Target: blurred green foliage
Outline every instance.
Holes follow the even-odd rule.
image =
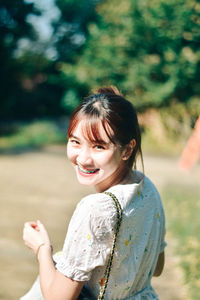
[[[28,3],[20,0],[16,0],[12,1],[2,0],[0,3],[0,67],[1,65],[0,74],[0,118],[10,114],[14,107],[17,100],[22,94],[22,90],[19,79],[20,75],[20,65],[19,61],[15,57],[15,52],[18,46],[18,41],[22,38],[28,37],[29,39],[36,40],[36,36],[33,27],[25,20],[29,14],[34,14],[38,15],[40,13],[34,7],[33,3]]]
[[[0,153],[12,151],[23,150],[30,148],[35,148],[42,147],[49,144],[63,143],[66,142],[66,134],[67,130],[66,122],[62,123],[51,120],[37,120],[39,121],[34,121],[23,123],[12,123],[12,128],[11,132],[6,131],[6,127],[3,131],[7,133],[1,136],[0,141]],[[7,126],[8,130],[10,129],[10,126]]]
[[[73,57],[80,54],[80,52],[83,47],[87,33],[87,23],[91,20],[95,21],[95,12],[94,8],[97,2],[92,0],[82,1],[58,0],[57,4],[62,12],[59,20],[54,20],[52,24],[53,33],[48,41],[41,40],[34,29],[33,25],[28,20],[29,15],[43,15],[34,5],[31,1],[19,0],[10,1],[2,0],[0,6],[0,34],[1,38],[0,45],[0,59],[1,65],[0,76],[1,80],[0,91],[0,120],[17,119],[28,119],[38,117],[58,116],[66,113],[70,113],[75,104],[73,103],[71,108],[69,104],[63,105],[67,91],[73,89],[80,99],[80,94],[85,89],[83,85],[80,86],[72,77],[69,78],[60,71],[60,62],[68,62],[73,63]],[[20,42],[25,39],[29,42],[29,46],[18,55],[20,48]],[[56,53],[56,57],[52,58],[46,54],[53,49]]]
[[[160,107],[159,109],[153,108],[149,109],[145,112],[139,113],[139,122],[142,129],[142,144],[144,151],[154,154],[173,155],[180,155],[192,133],[195,123],[199,115],[200,109],[200,103],[199,98],[194,97],[186,103],[181,102],[173,103],[173,102],[168,106]]]
[[[0,120],[40,118],[69,114],[85,95],[97,86],[113,84],[117,86],[135,105],[140,113],[150,108],[174,107],[180,118],[184,119],[180,112],[184,110],[178,105],[182,102],[190,113],[190,125],[192,126],[200,112],[199,104],[200,100],[200,87],[199,83],[200,69],[200,2],[196,0],[179,0],[175,1],[153,0],[85,0],[81,1],[61,0],[54,1],[61,12],[60,18],[52,22],[53,34],[47,42],[45,47],[32,47],[43,43],[36,34],[33,27],[27,19],[30,14],[43,14],[28,1],[8,1],[2,0],[0,6],[0,32],[1,36],[0,49],[1,75],[0,95]],[[19,47],[19,42],[24,38],[31,40],[30,47],[16,56]],[[47,52],[43,51],[46,46],[49,50],[54,49],[56,54],[54,57],[47,56]],[[163,119],[167,110],[162,115]]]
[[[200,68],[200,2],[193,0],[185,1],[181,0],[173,1],[156,0],[152,1],[148,0],[137,1],[125,0],[111,0],[107,1],[102,1],[96,8],[98,15],[98,21],[88,25],[88,34],[84,49],[81,55],[77,56],[76,64],[70,64],[63,65],[63,71],[67,76],[71,75],[75,77],[77,81],[88,86],[88,90],[96,86],[112,84],[117,85],[135,104],[138,108],[142,110],[147,107],[159,107],[164,105],[168,105],[172,102],[188,102],[194,96],[199,98],[200,90],[199,82]]]
[[[54,36],[56,36],[55,42],[55,46],[57,50],[57,61],[65,61],[73,63],[75,62],[74,60],[77,55],[81,55],[81,52],[84,47],[86,42],[86,38],[88,34],[88,24],[91,22],[95,22],[97,21],[95,8],[99,0],[55,0],[56,5],[61,10],[61,15],[59,19],[53,23],[54,32]]]

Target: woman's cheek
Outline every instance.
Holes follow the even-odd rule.
[[[73,150],[73,146],[72,148],[68,143],[67,148],[67,155],[68,159],[72,162],[75,162],[76,160],[76,152],[74,148]]]
[[[102,153],[95,157],[95,159],[93,156],[93,160],[97,162],[100,166],[105,167],[112,164],[112,154],[111,154],[108,152],[102,152]]]

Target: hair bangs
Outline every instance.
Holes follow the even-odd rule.
[[[89,118],[85,119],[84,129],[85,133],[84,131],[85,138],[89,140],[90,142],[95,143],[102,144],[106,144],[107,142],[102,136],[100,128],[102,126],[109,141],[110,142],[114,143],[112,131],[108,124],[105,120],[99,120],[99,118],[92,117],[94,118]]]
[[[100,126],[102,125],[103,128],[110,142],[114,144],[116,143],[114,140],[113,135],[113,131],[106,120],[105,119],[101,120],[98,116],[90,116],[90,117],[79,112],[79,113],[75,115],[70,123],[70,125],[68,131],[68,138],[73,135],[73,133],[77,126],[80,121],[84,122],[83,125],[83,134],[84,138],[88,140],[92,143],[105,144],[107,143],[100,132]]]
[[[67,136],[69,139],[73,134],[73,132],[77,126],[79,121],[80,121],[77,115],[73,115],[75,116],[71,119],[68,129]]]

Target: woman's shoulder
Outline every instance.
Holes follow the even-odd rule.
[[[83,198],[82,198],[77,207],[77,210],[85,211],[87,214],[91,214],[94,216],[113,216],[116,214],[116,210],[115,205],[111,197],[104,193],[95,193],[86,196]]]
[[[145,174],[140,171],[136,170],[133,171],[135,179],[135,180],[137,184],[137,188],[142,192],[142,191],[147,193],[150,194],[154,194],[154,196],[156,196],[160,197],[159,194],[158,190],[156,186],[153,181],[149,178],[149,176]]]
[[[118,199],[121,204],[122,208],[127,208],[131,202],[132,207],[134,205],[143,205],[144,200],[145,201],[149,202],[149,199],[154,199],[150,202],[153,204],[155,200],[155,202],[161,202],[160,196],[158,191],[155,185],[154,184],[147,175],[143,174],[142,172],[137,170],[133,170],[132,182],[130,182],[127,184],[119,184],[110,188],[108,191],[112,192]],[[140,201],[137,201],[137,199],[140,199]],[[141,200],[142,198],[143,200],[142,202]]]
[[[161,200],[159,191],[158,190],[158,189],[153,181],[146,175],[144,177],[144,181],[143,188],[144,192],[148,194],[150,198],[151,196],[159,200]]]
[[[138,170],[133,170],[133,175],[134,173],[133,177],[135,178],[135,182],[142,186],[144,189],[144,187],[156,192],[157,193],[158,191],[155,185],[151,179],[150,180],[149,176]]]

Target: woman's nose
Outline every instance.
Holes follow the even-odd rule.
[[[87,147],[85,147],[81,149],[77,158],[77,162],[82,165],[86,165],[87,163],[87,165],[92,164],[92,159],[90,151]]]

